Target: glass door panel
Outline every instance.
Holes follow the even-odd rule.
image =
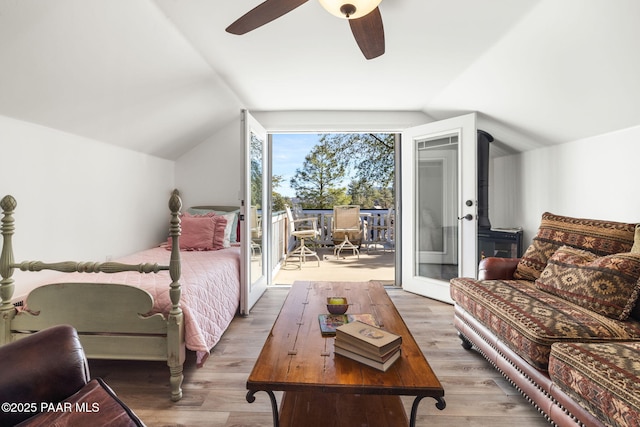
[[[415,270],[418,276],[442,280],[448,280],[458,275],[457,242],[458,230],[457,211],[458,189],[457,177],[458,137],[457,133],[447,137],[418,142],[415,147],[415,167],[417,174],[415,186],[416,195],[414,227],[417,231],[416,236],[418,240],[416,247],[417,252],[414,257],[416,263]]]
[[[262,183],[267,182],[268,153],[267,148],[267,135],[265,129],[244,109],[242,113],[243,156],[243,173],[242,178],[243,198],[241,204],[241,251],[242,255],[241,270],[241,296],[240,313],[246,315],[265,290],[267,286],[267,268],[266,257],[268,252],[265,242],[268,238],[267,229],[271,222],[264,219],[270,217],[270,211],[268,206],[265,187]]]

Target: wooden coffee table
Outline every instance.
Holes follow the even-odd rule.
[[[418,405],[423,398],[432,396],[436,401],[436,408],[445,409],[444,390],[382,285],[368,282],[296,282],[292,287],[247,381],[247,402],[255,402],[255,393],[262,391],[268,393],[271,401],[275,426],[395,426],[404,425],[415,426]],[[401,358],[385,372],[380,371],[344,357],[334,354],[334,337],[322,337],[317,316],[326,312],[326,298],[330,296],[346,296],[350,305],[348,313],[372,313],[382,328],[402,336]],[[408,421],[400,395],[415,396],[409,421]],[[279,411],[274,391],[284,391]]]

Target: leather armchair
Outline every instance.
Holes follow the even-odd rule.
[[[60,325],[33,334],[27,337],[0,347],[0,425],[59,425],[99,425],[140,426],[144,425],[126,405],[120,401],[112,390],[100,379],[91,380],[87,360],[76,331],[72,326]]]

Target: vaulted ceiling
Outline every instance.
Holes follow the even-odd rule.
[[[380,5],[386,36],[386,54],[367,61],[359,51],[346,22],[327,13],[316,0],[311,0],[277,20],[243,36],[227,34],[224,28],[262,0],[0,0],[0,114],[173,160],[237,119],[241,107],[256,111],[419,111],[436,120],[477,110],[481,125],[509,149],[520,151],[560,143],[640,125],[640,2],[633,0],[383,0]]]

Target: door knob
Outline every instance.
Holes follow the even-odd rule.
[[[458,217],[459,220],[465,219],[465,220],[469,221],[473,220],[473,216],[472,214],[468,214],[462,217]]]

